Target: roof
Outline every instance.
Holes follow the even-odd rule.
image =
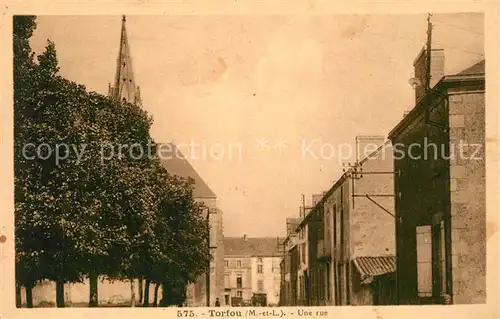
[[[135,104],[139,106],[141,105],[140,96],[140,92],[135,82],[132,64],[132,59],[126,29],[126,19],[124,15],[122,19],[122,24],[120,42],[115,74],[115,78],[112,89],[110,83],[110,94],[115,101],[121,102],[124,100],[129,103]]]
[[[485,61],[483,58],[483,60],[478,62],[472,66],[462,71],[455,75],[470,75],[481,74],[485,74]]]
[[[216,198],[216,195],[196,171],[175,144],[171,143],[167,143],[166,146],[161,148],[161,156],[159,156],[161,164],[165,167],[169,174],[175,175],[186,178],[191,177],[195,183],[193,193],[194,198]]]
[[[362,283],[370,283],[373,277],[395,272],[396,268],[396,260],[395,256],[372,256],[358,257],[353,260],[354,265],[360,274]]]
[[[398,136],[401,131],[409,123],[419,114],[429,107],[429,99],[437,96],[442,97],[443,93],[439,93],[439,91],[452,83],[467,81],[482,81],[484,86],[485,70],[485,61],[484,59],[454,75],[445,75],[435,86],[430,92],[426,94],[400,122],[389,132],[388,136],[391,140]]]
[[[246,237],[248,238],[240,237],[224,237],[224,253],[226,257],[231,256],[281,256],[279,249],[279,244],[283,244],[284,238],[270,237],[258,237],[254,238]]]

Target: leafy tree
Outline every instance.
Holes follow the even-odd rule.
[[[85,88],[58,75],[59,67],[54,43],[48,41],[46,49],[35,62],[28,41],[36,26],[35,17],[15,16],[14,21],[14,120],[16,255],[16,284],[26,287],[28,307],[32,307],[31,288],[44,278],[57,282],[57,307],[64,307],[64,283],[82,281],[88,276],[90,283],[89,306],[97,306],[98,277],[103,277],[109,280],[145,278],[148,285],[156,283],[155,296],[161,283],[164,287],[164,301],[175,302],[181,299],[187,283],[192,282],[203,272],[210,256],[206,242],[208,229],[200,208],[192,197],[192,181],[169,175],[156,158],[147,156],[131,157],[130,155],[105,157],[103,145],[136,145],[145,150],[149,148],[151,139],[149,132],[152,120],[145,111],[134,105],[116,102],[95,92],[87,92]],[[36,148],[45,142],[50,148]],[[152,154],[156,154],[153,143]]]
[[[193,189],[193,180],[181,178],[177,176],[171,176],[167,179],[169,187],[165,188],[165,195],[161,205],[160,211],[163,215],[162,222],[157,226],[171,232],[159,230],[158,234],[163,234],[160,246],[160,251],[169,252],[169,257],[160,259],[153,274],[153,281],[162,284],[162,305],[175,305],[185,298],[186,285],[195,281],[206,269],[211,257],[207,243],[209,230],[204,214],[208,212],[205,206],[194,201],[192,193]]]

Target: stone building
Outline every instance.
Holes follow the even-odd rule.
[[[301,223],[302,219],[300,219],[298,224],[293,230],[297,235],[297,244],[298,262],[299,264],[297,268],[297,305],[307,306],[309,299],[309,245],[308,247],[309,229],[309,223]]]
[[[292,287],[292,274],[291,276],[292,268],[295,270],[299,269],[296,264],[293,268],[292,265],[292,261],[297,261],[297,247],[299,240],[296,230],[302,219],[303,218],[286,218],[286,232],[287,236],[282,243],[282,261],[280,267],[281,271],[280,306],[293,306],[298,304],[298,298],[297,277],[293,275],[293,290]]]
[[[249,238],[245,235],[242,237],[227,237],[224,239],[225,255],[225,295],[223,304],[235,306],[240,305],[253,305],[257,306],[270,305],[278,305],[280,298],[280,264],[282,260],[282,255],[278,247],[284,242],[282,238],[265,237],[261,238]]]
[[[389,137],[394,145],[394,166],[397,173],[395,182],[397,223],[396,234],[399,304],[457,303],[486,303],[486,272],[485,149],[485,60],[481,61],[457,74],[444,75],[444,53],[433,50],[429,62],[423,49],[414,63],[416,82],[426,83],[417,78],[430,76],[433,80],[429,88],[416,86],[416,105],[390,133]],[[431,74],[421,72],[425,63],[430,63]]]
[[[313,306],[342,305],[395,304],[395,260],[394,179],[392,150],[390,142],[376,136],[361,136],[356,139],[357,157],[354,164],[336,181],[332,187],[317,200],[313,200],[313,206],[310,213],[305,217],[298,229],[307,223],[308,227],[308,269],[309,273],[306,304]]]

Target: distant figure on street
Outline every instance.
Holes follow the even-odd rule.
[[[215,307],[220,307],[220,303],[219,298],[216,298],[215,305]]]

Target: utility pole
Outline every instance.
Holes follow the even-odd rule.
[[[210,234],[212,230],[211,228],[210,221],[210,215],[213,214],[217,214],[217,209],[213,209],[213,210],[208,207],[205,207],[205,208],[207,212],[206,218],[206,222],[208,230],[207,237],[207,246],[209,250],[210,256],[213,257],[212,253],[212,249],[216,249],[217,247],[216,241],[214,246],[211,246],[210,237],[211,239]],[[211,284],[210,286],[211,278],[211,258],[210,258],[207,265],[206,274],[206,306],[209,307],[211,306]],[[213,229],[212,236],[217,236],[217,229]],[[212,237],[215,238],[217,241],[217,237]]]
[[[302,216],[300,217],[305,218],[306,213],[305,212],[305,196],[304,194],[300,194],[302,195]]]
[[[210,267],[211,263],[211,258],[210,258],[209,258],[207,266],[206,275],[206,307],[210,307],[211,303],[210,302],[210,283],[211,271]],[[206,211],[207,211],[206,220],[208,232],[207,233],[207,245],[210,256],[211,257],[211,255],[210,234],[211,229],[210,224],[210,211],[208,207],[207,206]]]
[[[432,15],[430,12],[428,15],[427,22],[428,26],[427,35],[427,58],[426,60],[427,64],[426,87],[426,91],[430,90],[431,86],[430,84],[431,78],[431,69],[432,39],[432,32],[433,26],[431,22],[431,19]]]

